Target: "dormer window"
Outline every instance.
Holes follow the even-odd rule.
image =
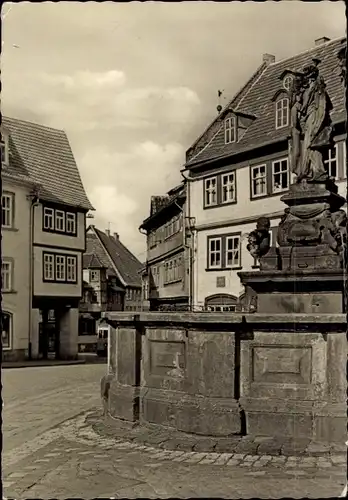
[[[236,118],[235,116],[225,119],[225,144],[233,143],[236,142]]]
[[[283,80],[283,88],[287,91],[289,92],[293,81],[293,76],[288,74],[288,75],[285,76]]]
[[[281,129],[279,128],[287,127],[289,124],[289,99],[286,97],[284,97],[277,100],[276,105],[276,129]]]
[[[1,140],[0,144],[1,150],[1,164],[4,165],[8,165],[8,156],[9,158],[8,149],[8,137],[6,134],[2,133],[1,136]]]

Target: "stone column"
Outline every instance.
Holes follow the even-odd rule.
[[[70,309],[66,309],[61,312],[59,319],[60,344],[60,348],[59,350],[61,359],[76,359],[78,351],[78,308],[72,308]]]
[[[31,350],[32,358],[33,359],[38,359],[39,355],[39,329],[40,317],[40,313],[39,309],[32,309],[31,314],[31,344],[32,352]]]

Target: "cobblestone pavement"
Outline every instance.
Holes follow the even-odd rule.
[[[283,497],[300,498],[319,498],[338,497],[344,488],[346,475],[345,455],[313,457],[254,455],[239,453],[211,453],[160,450],[153,447],[100,435],[95,432],[84,415],[80,415],[47,432],[33,440],[27,453],[3,461],[3,484],[6,498],[56,498],[79,497],[84,498],[111,497],[116,498],[211,497],[234,498],[279,498]]]
[[[99,404],[100,400],[100,380],[106,370],[106,365],[76,365],[74,366],[60,366],[13,369],[2,371],[2,397],[4,404],[2,416],[3,422],[3,458],[15,454],[18,447],[26,447],[31,440],[39,436],[45,431],[54,427],[66,420]]]

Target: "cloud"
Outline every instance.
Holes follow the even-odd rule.
[[[92,203],[96,210],[94,224],[101,228],[106,228],[111,222],[111,230],[119,233],[122,240],[137,254],[144,257],[145,247],[145,240],[139,235],[138,228],[141,223],[149,214],[150,196],[154,194],[163,194],[181,181],[180,170],[183,160],[184,150],[183,146],[177,143],[170,143],[162,146],[152,141],[145,141],[134,145],[121,152],[105,149],[100,147],[92,149],[77,159],[83,182]]]
[[[123,71],[111,70],[104,72],[80,71],[75,72],[73,75],[43,73],[39,75],[43,82],[52,85],[62,86],[67,90],[79,92],[83,89],[93,89],[98,90],[110,88],[112,89],[116,87],[123,86],[126,82],[126,77]]]

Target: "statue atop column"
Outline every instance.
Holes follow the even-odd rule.
[[[326,87],[324,80],[320,74],[317,66],[320,61],[314,58],[313,63],[304,67],[302,73],[297,73],[292,86],[290,97],[290,107],[291,127],[290,158],[291,171],[297,175],[297,184],[304,181],[315,182],[323,182],[327,181],[328,177],[323,161],[322,154],[323,148],[328,147],[330,143],[332,129],[331,124],[330,113],[332,106]]]
[[[326,171],[323,159],[323,153],[334,146],[331,117],[332,104],[323,79],[318,70],[319,59],[313,59],[312,63],[305,66],[300,73],[296,73],[290,93],[291,136],[289,143],[290,169],[296,176],[296,181],[290,185],[289,191],[280,198],[287,206],[278,226],[277,235],[278,248],[269,246],[269,228],[262,217],[258,222],[256,230],[250,233],[248,249],[252,256],[259,259],[261,270],[272,269],[276,270],[321,269],[341,270],[346,259],[346,244],[347,238],[345,229],[347,222],[346,212],[341,208],[346,200],[337,193],[337,187]]]

